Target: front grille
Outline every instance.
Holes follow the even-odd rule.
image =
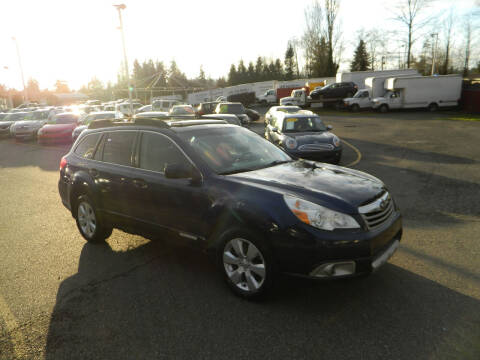
[[[301,151],[310,151],[329,150],[333,150],[333,145],[329,144],[306,144],[298,147],[298,150]]]
[[[391,217],[394,212],[394,203],[390,195],[386,192],[380,198],[366,205],[359,207],[359,211],[365,220],[369,229],[375,228],[380,226],[384,223]]]

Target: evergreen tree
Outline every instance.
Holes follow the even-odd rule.
[[[255,68],[253,62],[250,61],[247,70],[247,78],[249,83],[251,82],[255,82],[257,81],[256,78]]]
[[[255,71],[256,77],[255,81],[263,81],[264,79],[264,62],[262,58],[262,57],[259,56],[257,59],[255,67]]]
[[[275,61],[274,66],[274,80],[283,80],[285,76],[282,63],[280,59],[277,58]]]
[[[294,78],[295,60],[295,55],[293,47],[291,43],[289,43],[286,50],[284,64],[285,62],[285,78],[286,80],[290,80]]]
[[[237,71],[234,64],[232,64],[230,68],[230,70],[228,76],[228,85],[233,86],[231,85],[236,85],[237,80],[238,76],[237,75]]]
[[[247,70],[242,59],[239,62],[237,69],[237,82],[235,83],[240,84],[246,83],[248,82],[247,77]]]
[[[350,70],[353,71],[365,71],[369,69],[370,63],[370,57],[366,49],[365,42],[362,40],[360,40],[354,54],[354,58],[351,64],[351,66]]]
[[[226,81],[224,77],[219,77],[221,78],[217,79],[216,83],[216,87],[219,88],[223,88],[228,86],[228,82]]]

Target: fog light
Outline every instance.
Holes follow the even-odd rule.
[[[340,276],[351,275],[355,273],[355,262],[350,261],[348,262],[343,262],[329,263],[323,264],[314,269],[310,274],[310,276],[317,277],[333,277]]]

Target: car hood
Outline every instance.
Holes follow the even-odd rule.
[[[321,143],[333,143],[334,134],[327,131],[322,132],[310,132],[288,133],[284,133],[285,137],[294,138],[297,142],[298,145],[310,144]]]
[[[47,124],[42,127],[42,132],[45,133],[51,133],[67,131],[72,130],[75,128],[76,128],[76,124]]]
[[[333,165],[303,161],[295,161],[263,169],[236,174],[227,176],[233,179],[270,188],[274,188],[283,194],[292,193],[328,207],[340,210],[345,209],[345,204],[349,205],[351,214],[357,212],[357,207],[374,200],[381,193],[385,190],[384,184],[378,179],[368,174],[355,170]]]
[[[0,121],[0,128],[6,126],[10,126],[15,122],[13,121]]]

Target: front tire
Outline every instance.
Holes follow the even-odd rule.
[[[430,105],[429,103],[428,109],[430,112],[434,112],[438,110],[438,105],[435,103],[431,103]]]
[[[246,299],[254,300],[264,297],[273,284],[274,276],[274,269],[273,260],[268,250],[261,239],[250,233],[245,231],[230,231],[223,236],[217,248],[217,259],[219,267],[227,284],[236,295]]]
[[[388,112],[389,108],[388,109],[388,105],[384,104],[382,104],[379,109],[380,112],[383,113],[384,113]]]
[[[358,104],[353,104],[350,108],[351,111],[353,112],[357,112],[361,109],[360,108]]]
[[[111,235],[113,228],[105,223],[99,214],[90,198],[86,195],[82,195],[77,198],[76,205],[76,212],[75,216],[77,227],[81,234],[88,242],[95,243],[99,243],[103,242]]]

